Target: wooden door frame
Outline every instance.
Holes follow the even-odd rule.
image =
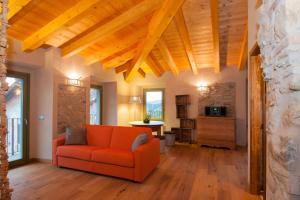
[[[9,164],[9,168],[13,168],[19,166],[27,164],[29,161],[29,146],[30,122],[30,74],[28,73],[19,72],[10,70],[7,71],[7,76],[11,76],[13,77],[22,79],[24,82],[24,86],[23,84],[24,89],[23,94],[24,92],[23,101],[23,117],[22,115],[23,121],[23,127],[22,131],[23,135],[23,159],[21,160],[11,161]]]
[[[264,81],[260,86],[260,91],[255,95],[259,95],[260,99],[262,103],[262,108],[260,114],[261,114],[260,123],[260,127],[263,135],[253,135],[253,129],[252,124],[254,120],[252,119],[253,107],[252,99],[254,94],[252,88],[254,84],[252,80],[258,77],[253,77],[255,70],[261,70],[260,65],[253,64],[257,58],[260,54],[260,50],[258,44],[256,43],[250,52],[250,70],[249,79],[251,88],[249,97],[250,97],[250,129],[250,192],[254,194],[263,194],[264,199],[266,199],[266,134],[265,130],[266,116],[266,84]],[[263,188],[263,193],[260,192]],[[251,67],[255,67],[254,69]]]

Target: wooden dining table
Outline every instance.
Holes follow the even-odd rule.
[[[157,132],[157,135],[160,136],[162,135],[162,127],[164,124],[164,122],[162,121],[150,121],[149,123],[145,123],[142,121],[133,121],[128,123],[130,124],[130,125],[134,127],[144,127],[151,128],[152,130],[152,132]]]

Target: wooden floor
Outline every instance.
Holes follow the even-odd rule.
[[[27,200],[28,199],[39,199],[64,200],[69,199],[76,200],[80,199],[84,200],[91,199],[131,199],[142,200],[152,199],[183,200],[187,199],[206,200],[214,200],[212,199],[225,200],[229,199],[236,200],[260,199],[258,197],[250,195],[247,191],[247,152],[242,150],[236,151],[206,148],[201,148],[194,146],[178,145],[170,149],[161,157],[161,163],[157,169],[148,177],[144,183],[140,184],[125,180],[67,169],[54,167],[48,164],[36,163],[10,170],[9,175],[12,187],[14,188],[13,199]]]

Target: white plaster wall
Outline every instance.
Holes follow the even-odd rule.
[[[42,67],[45,65],[44,61],[45,63],[44,55],[46,51],[45,49],[39,49],[32,52],[28,52],[26,53],[21,51],[21,43],[18,41],[13,39],[9,39],[8,44],[8,53],[7,58],[9,62],[14,62],[12,63],[16,66],[22,66],[26,68],[27,68],[37,69]]]
[[[51,143],[53,128],[52,124],[53,114],[53,76],[51,70],[47,69],[38,69],[35,73],[35,77],[34,81],[33,90],[35,90],[35,96],[33,100],[34,104],[34,115],[31,123],[33,123],[34,129],[30,136],[32,144],[29,146],[31,147],[30,152],[31,157],[35,158],[50,159],[51,157],[51,149],[52,141]],[[45,120],[40,120],[38,116],[43,116]]]
[[[118,111],[117,106],[118,102],[117,97],[117,83],[115,82],[107,82],[102,84],[103,90],[103,113],[102,111],[103,117],[103,124],[106,125],[117,125],[118,123]]]
[[[258,20],[258,16],[259,14],[256,8],[256,0],[248,0],[248,50],[250,51],[257,41],[257,34],[258,26],[257,24]]]

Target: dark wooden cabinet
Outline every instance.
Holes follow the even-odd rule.
[[[179,119],[184,119],[188,117],[188,113],[187,106],[183,105],[176,105],[176,115],[177,113],[176,117]]]
[[[235,127],[235,118],[229,117],[215,117],[199,116],[197,120],[198,144],[203,145],[218,147],[226,147],[231,149],[235,149],[236,144],[235,137],[236,128]]]
[[[189,95],[176,95],[176,105],[187,105],[191,104],[191,100]]]
[[[176,116],[179,120],[180,118],[180,127],[178,128],[173,128],[170,130],[176,134],[176,141],[183,142],[187,142],[192,143],[192,137],[194,129],[195,129],[196,123],[195,119],[188,119],[188,108],[191,103],[191,100],[190,95],[178,95],[175,97],[176,103]]]
[[[180,119],[180,127],[182,128],[186,128],[195,129],[196,125],[195,119]]]
[[[177,95],[176,98],[176,117],[179,119],[184,119],[188,118],[188,106],[189,106],[191,102],[190,97],[189,95]]]

